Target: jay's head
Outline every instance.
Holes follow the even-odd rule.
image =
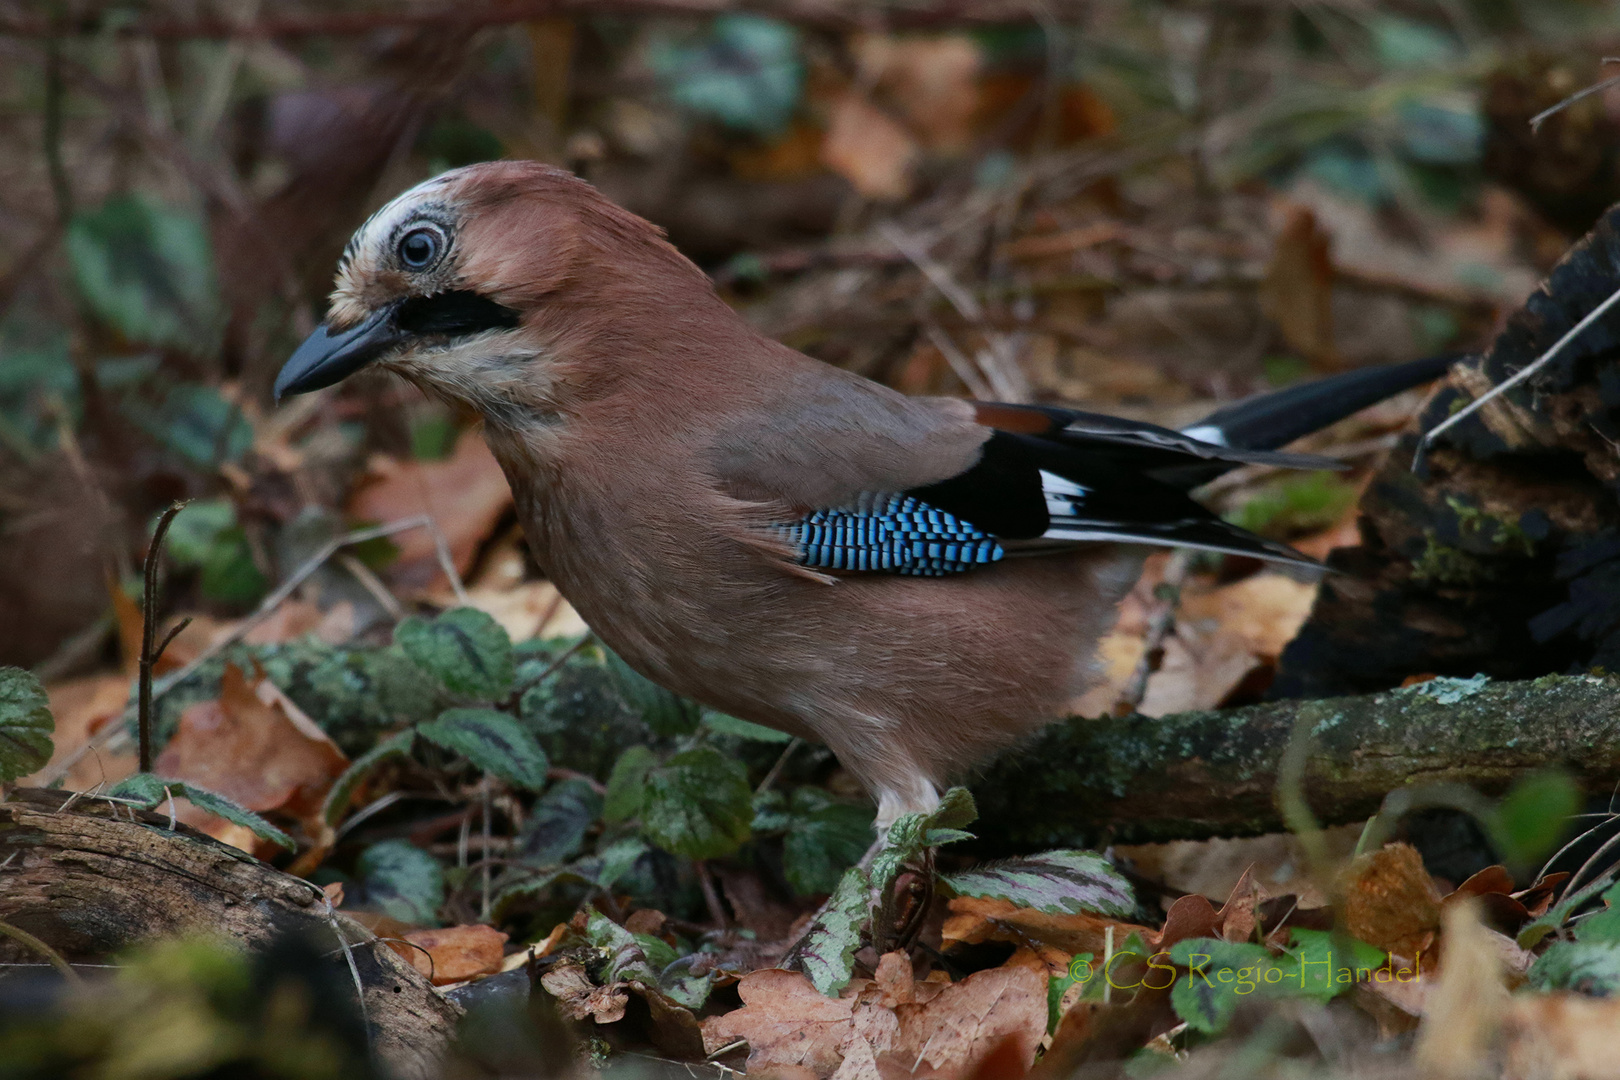
[[[514,407],[546,407],[559,382],[581,374],[567,371],[569,357],[589,338],[623,332],[624,315],[681,302],[681,293],[714,298],[706,276],[671,247],[656,227],[611,203],[582,181],[559,169],[531,162],[496,162],[454,170],[414,187],[383,207],[357,230],[342,256],[327,318],[285,364],[274,385],[276,397],[328,387],[366,366],[392,371],[437,396],[473,406],[492,419]]]

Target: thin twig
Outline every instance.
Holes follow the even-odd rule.
[[[1554,105],[1530,118],[1528,124],[1533,134],[1539,133],[1539,128],[1546,120],[1585,98],[1603,91],[1620,83],[1620,76],[1613,76],[1569,95]],[[1612,57],[1604,57],[1601,62],[1606,65],[1620,62],[1620,58]]]
[[[427,528],[439,539],[442,535],[429,515],[420,515],[381,525],[357,530],[330,540],[304,562],[247,617],[226,633],[213,640],[190,661],[174,672],[152,683],[152,698],[154,702],[194,673],[225,649],[238,642],[264,621],[336,552],[344,547],[415,528]],[[47,787],[56,782],[94,748],[121,746],[128,737],[125,725],[134,711],[127,708],[118,721],[108,724],[92,739],[41,774],[40,785]],[[460,585],[459,575],[451,579],[454,588]]]
[[[1442,434],[1479,410],[1487,403],[1533,376],[1546,366],[1587,329],[1620,301],[1620,289],[1617,289],[1560,338],[1536,360],[1453,414],[1422,437],[1413,460],[1412,468],[1415,472],[1421,465],[1425,453]]]
[[[491,778],[486,771],[481,783],[481,827],[483,859],[481,863],[481,919],[489,922],[491,905],[492,869],[489,857],[492,835]]]
[[[694,860],[694,868],[699,880],[703,896],[708,912],[716,927],[721,930],[727,929],[730,923],[712,879],[706,860]]]
[[[152,770],[151,735],[151,716],[153,696],[152,679],[153,668],[176,633],[191,620],[186,619],[167,635],[160,645],[154,645],[158,610],[159,571],[164,540],[175,517],[185,506],[186,502],[175,502],[163,511],[158,520],[145,559],[143,579],[143,619],[141,652],[139,657],[137,709],[139,770],[148,773]]]
[[[1148,681],[1161,664],[1164,642],[1174,626],[1182,589],[1192,563],[1192,553],[1187,549],[1177,549],[1171,553],[1166,563],[1163,580],[1155,589],[1157,603],[1144,636],[1144,652],[1122,692],[1115,710],[1135,711],[1145,697]]]
[[[755,794],[761,794],[771,789],[790,757],[803,743],[802,739],[795,735],[788,743],[757,788]]]
[[[393,622],[397,623],[405,617],[406,613],[399,601],[371,569],[351,553],[344,552],[337,555],[337,560],[381,606]]]

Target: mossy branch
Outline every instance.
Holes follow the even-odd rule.
[[[1443,679],[1402,690],[1354,697],[1278,702],[1231,710],[1187,713],[1160,718],[1070,719],[994,762],[971,786],[981,814],[973,828],[985,850],[1003,852],[1091,844],[1110,839],[1127,842],[1260,834],[1285,828],[1277,799],[1279,770],[1297,724],[1311,733],[1302,787],[1312,813],[1324,825],[1361,820],[1376,812],[1386,793],[1414,784],[1455,783],[1496,795],[1528,771],[1555,765],[1567,769],[1588,793],[1608,791],[1620,783],[1620,680],[1582,676],[1549,676],[1525,683]]]

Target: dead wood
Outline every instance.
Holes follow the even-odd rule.
[[[1298,725],[1308,724],[1313,733],[1303,781],[1304,798],[1323,825],[1360,821],[1377,811],[1386,793],[1412,785],[1456,782],[1495,796],[1532,769],[1564,766],[1588,793],[1607,793],[1620,781],[1620,679],[1551,676],[1528,682],[1491,683],[1451,680],[1360,697],[1278,702],[1231,710],[1186,713],[1157,718],[1073,719],[1050,728],[1033,743],[998,760],[971,786],[982,816],[972,827],[984,850],[997,853],[1094,844],[1261,834],[1286,828],[1277,803],[1279,765]]]
[[[1283,655],[1272,693],[1280,697],[1320,697],[1385,689],[1418,672],[1521,680],[1550,672],[1615,669],[1620,659],[1620,386],[1615,374],[1620,345],[1612,316],[1590,326],[1542,370],[1444,432],[1414,468],[1419,437],[1536,360],[1620,287],[1620,214],[1617,207],[1570,252],[1512,318],[1484,355],[1457,365],[1374,478],[1360,502],[1362,545],[1334,551],[1326,562],[1339,573],[1325,577],[1310,619]]]
[[[71,962],[91,962],[147,940],[177,934],[202,934],[259,946],[282,934],[298,934],[331,944],[336,971],[349,978],[335,935],[342,932],[364,988],[364,1005],[373,1045],[381,1062],[397,1077],[436,1077],[438,1062],[452,1035],[461,1010],[438,993],[420,974],[353,920],[331,912],[319,889],[183,825],[171,829],[166,814],[139,811],[90,796],[78,797],[67,810],[68,793],[19,788],[0,804],[0,920],[38,937]],[[0,961],[35,961],[15,944],[0,938]]]

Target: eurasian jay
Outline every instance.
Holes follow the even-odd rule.
[[[344,250],[327,319],[289,360],[274,383],[277,396],[328,387],[365,365],[394,372],[436,397],[473,408],[509,481],[533,556],[603,642],[649,679],[724,712],[827,744],[876,799],[880,828],[907,811],[930,809],[951,777],[1053,720],[1098,676],[1094,654],[1151,546],[1181,546],[1303,563],[1299,553],[1223,522],[1187,492],[1240,462],[1320,467],[1324,460],[1274,449],[1444,370],[1444,358],[1345,374],[1228,407],[1185,431],[1058,408],[909,397],[763,337],[719,298],[706,275],[671,246],[659,230],[562,170],[531,162],[499,162],[457,169],[408,190],[364,222]]]

